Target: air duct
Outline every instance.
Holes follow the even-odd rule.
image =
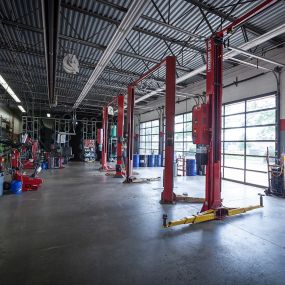
[[[82,101],[86,96],[101,74],[104,70],[107,65],[110,61],[112,57],[120,46],[127,36],[129,32],[133,27],[144,11],[145,7],[149,2],[149,0],[143,0],[139,1],[132,1],[131,5],[120,24],[111,40],[109,45],[108,45],[91,75],[78,98],[75,103],[73,107],[75,110],[79,106]]]

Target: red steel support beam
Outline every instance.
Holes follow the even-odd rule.
[[[209,135],[208,156],[208,162],[206,168],[206,189],[205,200],[201,212],[211,209],[216,209],[222,207],[221,190],[221,134],[222,126],[221,122],[222,112],[222,92],[223,70],[223,39],[224,35],[232,31],[233,29],[268,7],[277,0],[266,0],[252,9],[252,10],[246,13],[234,22],[212,36],[207,42],[207,53],[206,86],[206,96],[209,113],[208,119]]]
[[[175,109],[176,75],[176,65],[174,56],[167,56],[166,59],[166,80],[165,115],[166,119],[165,142],[165,158],[164,181],[164,189],[161,195],[161,203],[173,203],[175,199],[175,195],[173,192],[173,177],[174,145],[174,127]]]
[[[117,156],[116,173],[114,177],[119,177],[117,178],[124,177],[124,174],[122,170],[123,158],[122,159],[123,152],[122,148],[123,142],[123,136],[124,116],[124,95],[118,95],[117,101],[118,105],[118,109],[117,128]]]
[[[106,105],[104,108],[103,106],[102,119],[103,137],[102,155],[101,162],[101,166],[102,170],[106,170],[108,169],[107,162],[107,158],[108,140],[108,108]]]
[[[206,168],[206,188],[205,201],[201,211],[205,211],[211,209],[215,209],[221,207],[222,203],[221,196],[221,132],[222,90],[222,80],[223,58],[223,38],[216,35],[207,40],[207,67],[206,74],[207,78],[206,83],[206,98],[208,106],[209,115],[208,117],[209,135],[210,137],[208,151],[208,162]]]
[[[128,134],[127,147],[127,155],[126,176],[126,182],[129,182],[131,177],[133,174],[133,152],[134,132],[134,100],[135,102],[134,93],[134,86],[129,84],[128,88],[127,107],[127,130]]]
[[[258,5],[248,12],[243,15],[235,21],[230,24],[219,32],[218,33],[223,36],[224,35],[229,33],[238,26],[240,25],[263,10],[268,8],[271,5],[276,2],[278,2],[278,0],[266,0]]]

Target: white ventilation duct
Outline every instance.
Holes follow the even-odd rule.
[[[244,50],[248,50],[257,46],[267,41],[284,33],[285,33],[285,24],[282,24],[276,28],[256,38],[241,45],[238,49]],[[194,70],[176,79],[176,84],[183,82],[188,79],[193,77],[206,71],[206,65],[204,65]],[[135,100],[135,103],[137,103],[155,95],[159,92],[165,89],[165,87],[163,87],[149,93]],[[231,50],[233,51],[226,52],[223,57],[223,60],[230,59],[240,54],[241,52],[237,50]]]
[[[120,24],[106,49],[97,64],[95,68],[74,105],[73,108],[77,108],[86,96],[101,74],[104,70],[107,65],[110,61],[112,57],[123,42],[127,36],[129,32],[133,27],[144,11],[146,6],[150,0],[141,0],[139,1],[132,1],[131,5]]]

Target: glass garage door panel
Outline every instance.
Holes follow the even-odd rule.
[[[244,180],[244,170],[233,169],[225,167],[224,168],[224,178],[233,180],[241,182],[245,181]]]
[[[239,168],[243,169],[244,167],[244,156],[236,155],[224,155],[224,166],[230,167]]]
[[[243,155],[245,151],[245,147],[244,142],[224,142],[224,148],[223,150],[225,154],[239,154]]]
[[[276,108],[276,98],[277,97],[274,95],[262,97],[255,99],[247,100],[246,104],[246,108],[247,112],[251,111],[267,109],[272,108]]]
[[[159,120],[152,120],[154,121],[145,122],[140,124],[140,136],[139,153],[141,154],[145,154],[158,153],[159,147],[158,148],[159,136]]]
[[[276,120],[275,115],[276,117],[276,113],[275,109],[271,110],[261,111],[250,113],[249,112],[246,116],[246,125],[249,126],[264,125],[275,124]]]
[[[267,173],[260,173],[252,171],[246,171],[246,183],[254,184],[255,185],[268,186],[268,177]]]
[[[245,124],[245,115],[243,114],[240,114],[236,115],[226,116],[224,121],[225,121],[224,127],[227,128],[239,127],[243,127]]]
[[[267,166],[266,157],[255,157],[247,156],[246,163],[246,169],[251,170],[263,171],[266,172],[267,170]]]
[[[225,129],[224,132],[224,140],[227,141],[244,141],[245,137],[245,129],[243,128],[237,128],[235,129]]]
[[[267,151],[267,147],[268,147],[270,156],[274,156],[275,154],[275,141],[271,141],[273,142],[247,142],[246,145],[246,153],[247,155],[266,156]]]
[[[275,126],[267,126],[265,127],[261,126],[255,127],[248,127],[246,131],[247,140],[263,141],[266,140],[275,140],[275,135],[276,137],[275,130]]]
[[[224,161],[222,172],[224,174],[224,178],[261,186],[268,186],[267,175],[266,151],[268,146],[270,156],[275,156],[276,140],[276,99],[275,95],[269,95],[236,103],[223,105],[223,121],[222,144],[222,154]]]

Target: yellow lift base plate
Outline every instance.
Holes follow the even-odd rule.
[[[167,217],[168,218],[166,214],[163,215],[163,227],[166,228],[177,226],[179,225],[192,224],[200,223],[213,220],[222,219],[226,217],[227,216],[232,216],[240,214],[263,207],[263,194],[259,194],[260,198],[260,204],[258,205],[254,205],[246,207],[238,208],[232,208],[222,207],[215,209],[211,209],[189,217],[185,217],[179,220],[169,221],[167,221]]]

